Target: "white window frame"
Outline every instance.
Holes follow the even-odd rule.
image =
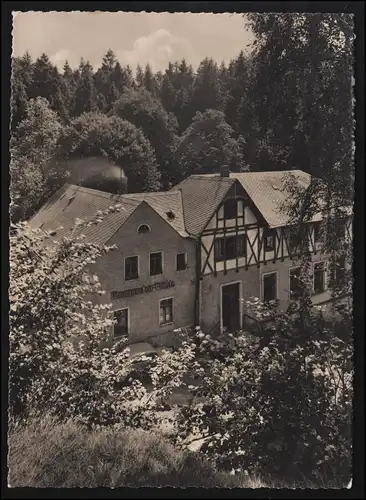
[[[312,268],[313,288],[313,294],[318,295],[327,291],[328,289],[328,261],[326,260],[320,260],[322,261],[317,261],[312,263]],[[320,264],[324,263],[324,290],[321,292],[316,292],[315,289],[315,265]]]
[[[165,297],[161,299],[159,299],[159,303],[158,305],[159,309],[158,310],[159,326],[162,327],[174,324],[175,313],[174,310],[174,297]],[[164,301],[168,301],[166,300],[171,300],[172,302],[172,320],[171,322],[163,323],[160,322],[160,316],[161,302]]]
[[[187,252],[181,252],[176,254],[176,271],[179,272],[184,272],[188,267],[188,263]],[[185,268],[183,269],[178,270],[178,255],[185,255]]]
[[[164,252],[162,251],[156,250],[158,251],[150,252],[149,255],[149,276],[151,277],[160,276],[164,274]],[[158,253],[162,254],[161,255],[162,273],[154,275],[151,275],[151,264],[150,257],[152,254],[156,254]]]
[[[137,229],[137,233],[140,234],[148,234],[146,233],[140,233],[139,230],[141,226],[147,226],[149,228],[149,232],[151,232],[151,226],[149,224],[145,223],[141,223],[141,225],[140,223]]]
[[[115,313],[120,311],[127,310],[127,315],[128,313],[127,320],[127,333],[124,335],[129,336],[130,334],[130,307],[128,306],[125,307],[121,307],[112,311],[113,316],[113,320],[114,318]],[[116,337],[114,333],[115,322],[113,325],[113,340],[118,340],[120,339],[124,336]]]
[[[301,265],[295,265],[297,266],[292,266],[288,271],[288,296],[289,300],[294,300],[291,296],[291,271],[295,269],[300,269],[301,272]]]
[[[271,271],[264,273],[262,273],[261,280],[261,301],[264,302],[264,277],[268,275],[275,274],[276,274],[276,298],[272,300],[278,300],[279,292],[278,294],[279,289],[278,280],[278,274],[279,276],[278,270],[274,270],[276,271]]]
[[[124,274],[124,281],[127,282],[135,281],[139,279],[140,277],[140,259],[139,255],[132,255],[124,257],[124,270],[123,268]],[[137,264],[138,274],[137,278],[127,279],[126,278],[126,259],[130,258],[134,258],[132,257],[137,257]]]

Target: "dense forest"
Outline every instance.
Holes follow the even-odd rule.
[[[68,176],[66,165],[69,160],[91,156],[101,156],[122,167],[128,178],[128,191],[167,189],[192,173],[216,173],[221,166],[228,166],[231,171],[260,171],[298,168],[324,178],[332,178],[332,183],[348,197],[351,188],[353,116],[352,111],[352,84],[353,30],[352,17],[345,14],[247,14],[242,24],[248,23],[256,37],[250,52],[242,52],[227,64],[206,57],[194,71],[187,60],[171,62],[164,72],[153,72],[149,65],[135,69],[120,64],[112,50],[108,49],[98,70],[82,58],[77,68],[73,68],[66,62],[62,70],[53,65],[46,53],[33,60],[28,53],[13,59],[11,112],[11,190],[13,214],[15,218],[28,218]]]

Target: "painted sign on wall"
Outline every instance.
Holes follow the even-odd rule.
[[[111,298],[114,299],[126,298],[137,295],[145,293],[149,293],[158,290],[166,289],[174,287],[175,283],[169,279],[169,281],[159,282],[152,285],[143,286],[138,288],[130,289],[122,291],[111,291]]]

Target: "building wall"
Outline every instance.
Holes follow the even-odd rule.
[[[106,294],[98,299],[99,302],[111,302],[114,310],[129,308],[129,317],[130,329],[129,337],[131,341],[142,340],[153,335],[164,336],[166,342],[168,333],[176,328],[194,324],[195,316],[195,295],[196,251],[195,242],[189,238],[183,238],[150,207],[146,204],[141,204],[109,242],[108,245],[117,245],[118,249],[111,252],[99,259],[94,267],[94,271],[98,276]],[[129,297],[115,299],[111,298],[111,292],[138,288],[166,281],[174,281],[175,287],[153,291]],[[159,299],[173,298],[173,324],[159,326]],[[139,255],[139,279],[125,281],[124,272],[124,257]],[[163,274],[156,276],[149,276],[149,253],[163,251]],[[176,271],[176,254],[187,252],[187,269],[183,271]],[[147,223],[151,229],[151,233],[137,234],[137,227],[143,223]]]
[[[200,320],[201,326],[204,332],[212,331],[216,333],[220,330],[221,286],[227,284],[239,281],[241,284],[240,291],[241,289],[241,312],[243,313],[246,309],[246,301],[253,297],[258,297],[260,292],[260,286],[259,271],[258,266],[254,265],[245,270],[243,266],[237,273],[234,269],[228,270],[226,274],[222,272],[217,273],[216,277],[212,274],[204,275],[200,283]]]
[[[241,313],[247,313],[253,315],[250,306],[247,302],[254,298],[258,298],[263,299],[263,275],[272,272],[277,272],[277,295],[279,302],[279,312],[285,312],[289,304],[289,285],[290,269],[301,264],[286,257],[282,263],[279,259],[274,264],[271,260],[265,264],[261,263],[259,268],[255,265],[250,265],[246,271],[244,267],[239,268],[238,272],[234,269],[229,269],[225,275],[223,272],[218,272],[215,278],[213,273],[204,275],[200,283],[200,321],[204,332],[212,331],[216,333],[220,330],[221,286],[235,282],[241,282]],[[328,289],[321,293],[313,295],[312,300],[313,304],[321,304],[331,299],[331,293]],[[312,266],[317,262],[328,261],[326,256],[318,254],[311,257],[312,262]]]
[[[263,300],[263,275],[272,272],[277,271],[277,291],[279,303],[279,311],[286,311],[289,303],[290,275],[290,269],[300,265],[300,261],[294,261],[286,256],[283,262],[279,259],[274,263],[268,260],[266,264],[261,263],[259,271],[260,273],[260,299]],[[327,290],[322,293],[312,295],[312,304],[319,304],[331,299],[331,294],[329,290]],[[311,273],[313,273],[313,267],[316,262],[324,262],[328,263],[328,260],[326,256],[319,254],[311,255]],[[327,273],[326,275],[326,282],[327,280]]]

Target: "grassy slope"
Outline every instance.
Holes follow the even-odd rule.
[[[139,430],[127,432],[117,428],[103,428],[89,432],[72,422],[60,424],[49,418],[45,418],[41,421],[35,421],[10,432],[8,438],[8,487],[52,487],[56,488],[89,487],[135,487],[152,486],[246,488],[334,488],[343,487],[320,479],[315,485],[307,481],[294,484],[274,482],[269,479],[264,481],[241,474],[232,475],[218,471],[198,454],[194,452],[177,450],[163,437],[161,432],[151,433]]]
[[[142,431],[124,432],[115,428],[103,429],[89,433],[73,423],[59,424],[49,419],[45,419],[41,422],[34,422],[9,434],[8,475],[8,482],[11,487],[111,487],[131,486],[135,487],[148,486],[226,486],[231,487],[239,486],[239,478],[218,472],[209,464],[203,461],[194,453],[177,451],[159,435]]]

